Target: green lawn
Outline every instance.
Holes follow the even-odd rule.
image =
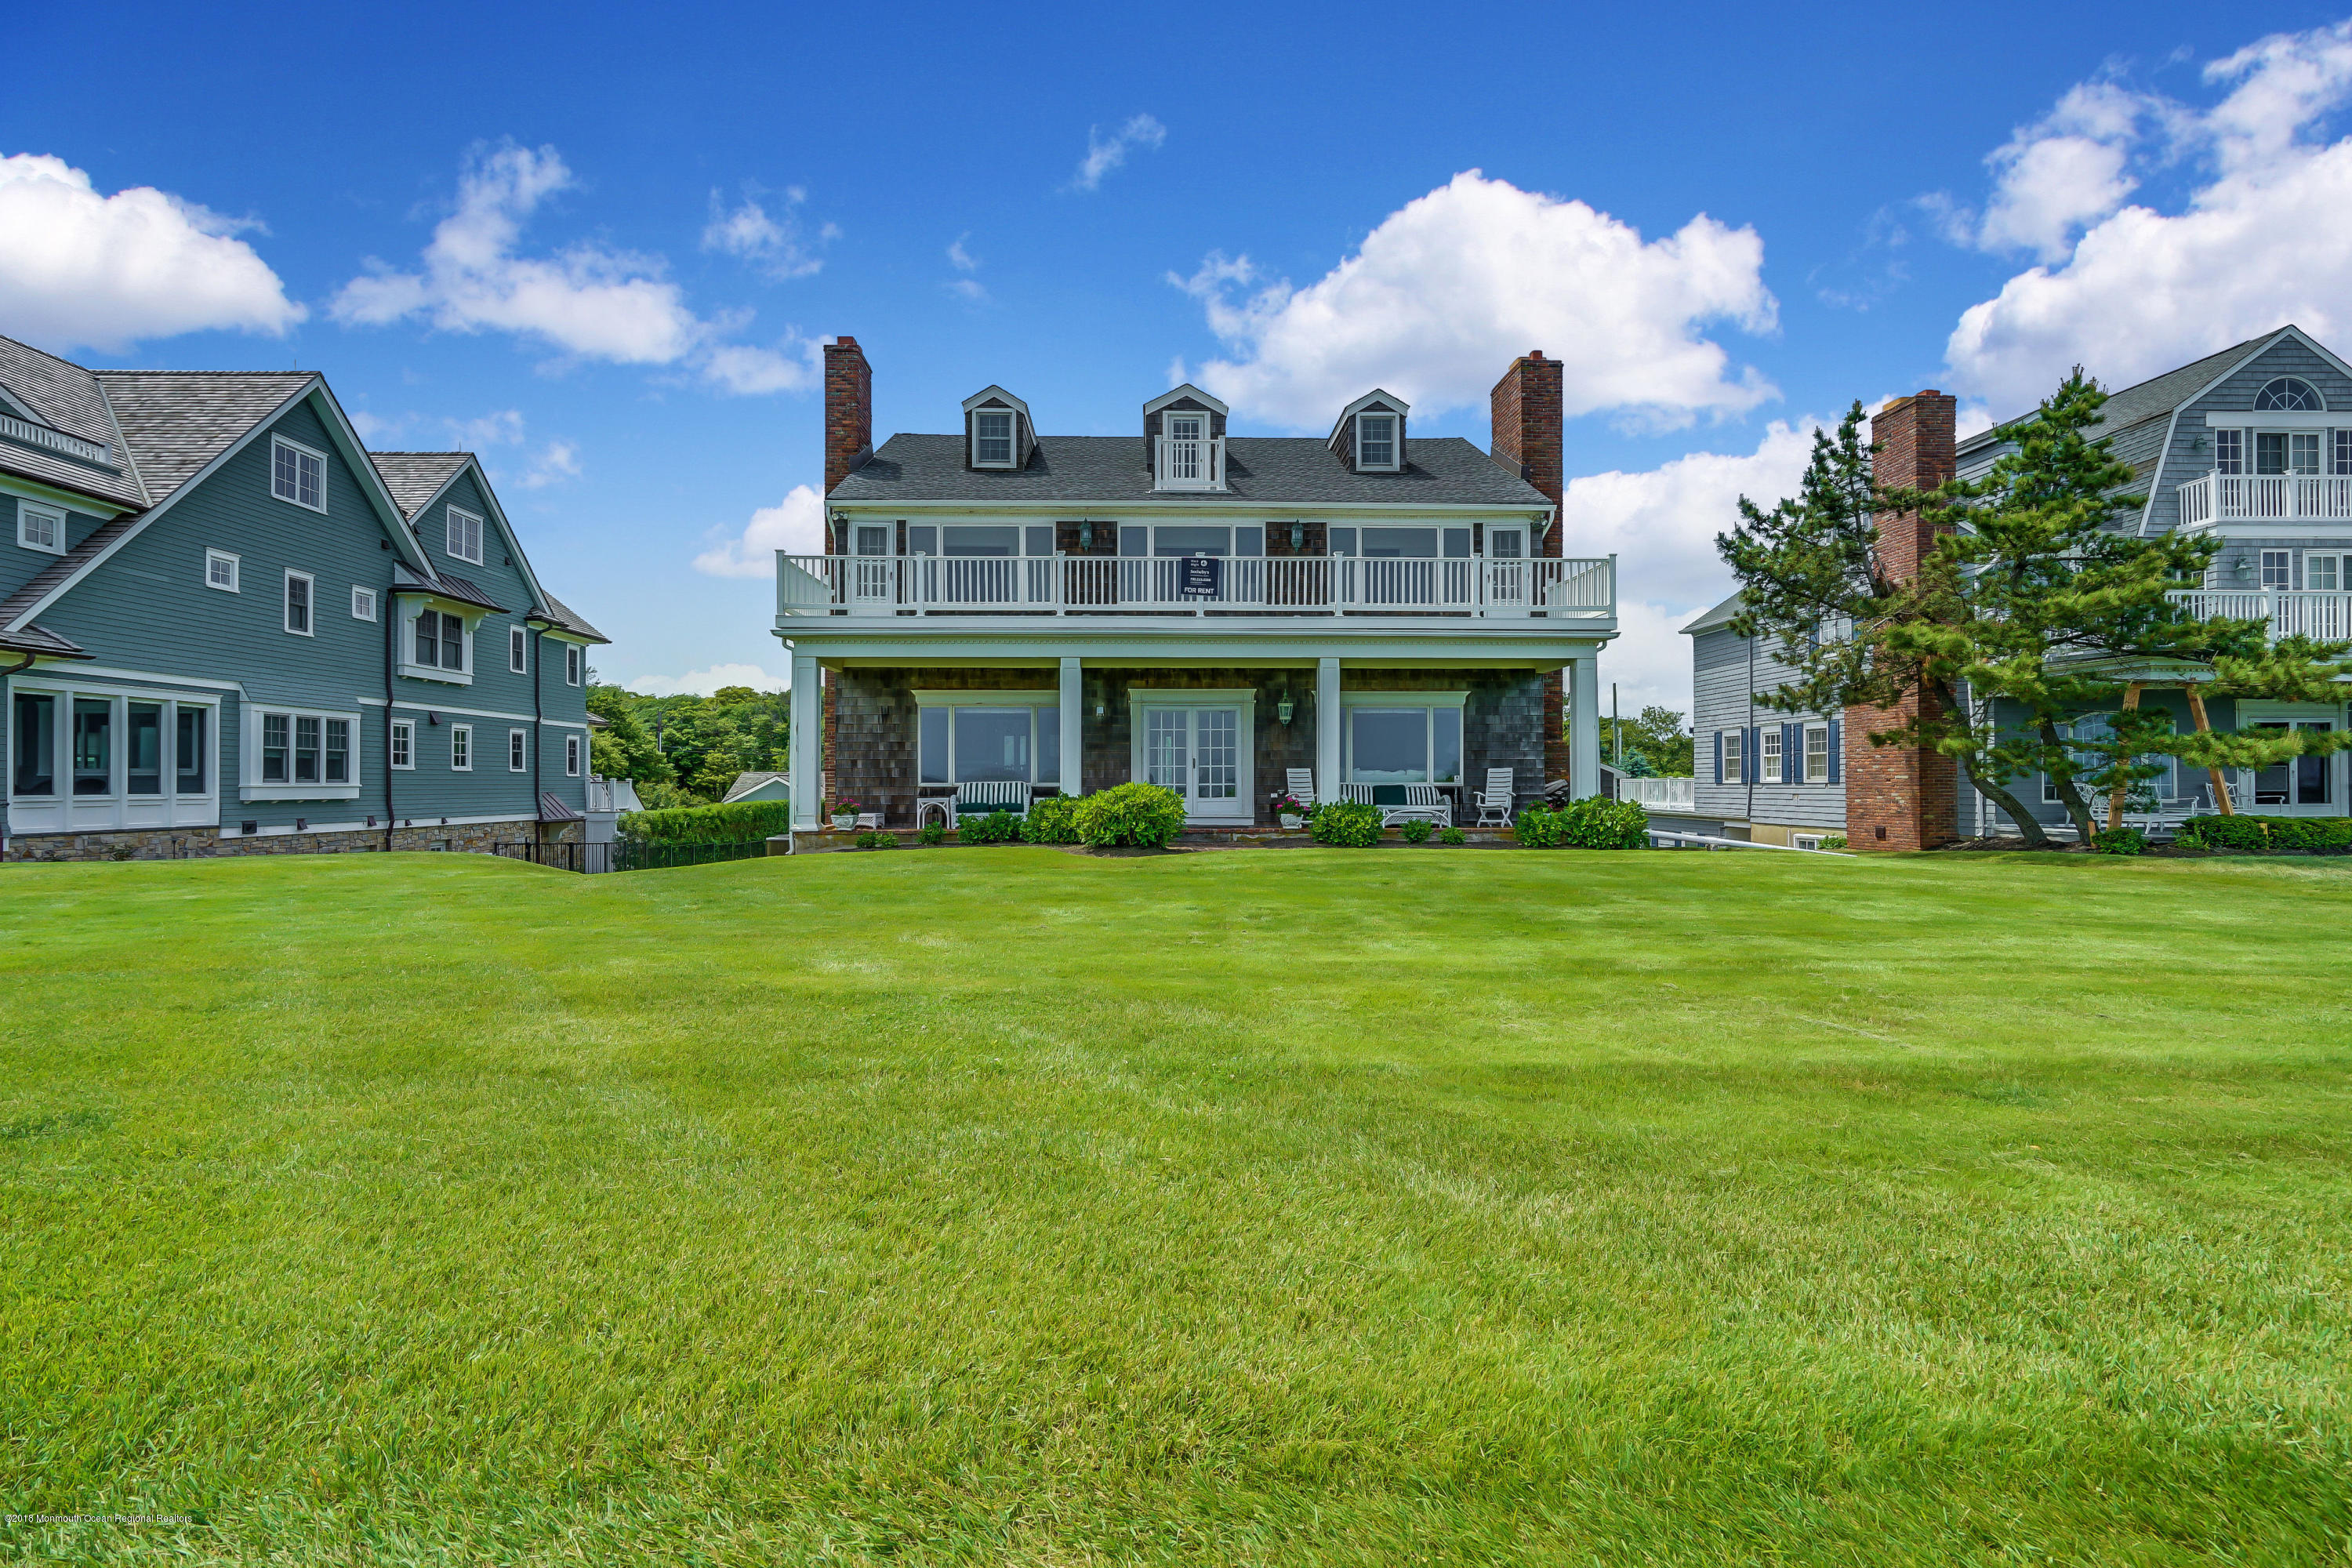
[[[14,1514],[194,1515],[193,1523],[0,1523],[0,1559],[262,1563],[2342,1563],[2351,1546],[2352,865],[2016,857],[1848,860],[1759,855],[1290,851],[1108,860],[1013,848],[812,857],[590,879],[466,856],[346,857],[6,868],[0,876],[0,1497]]]

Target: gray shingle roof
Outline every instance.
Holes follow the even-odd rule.
[[[471,454],[461,452],[371,452],[369,456],[405,518],[412,518],[466,463]]]
[[[1142,437],[1041,437],[1030,463],[1018,472],[974,470],[966,466],[961,435],[900,435],[891,437],[867,462],[835,487],[828,499],[845,502],[946,500],[1097,503],[1194,501],[1220,509],[1248,501],[1286,504],[1491,505],[1535,509],[1549,506],[1547,497],[1461,437],[1412,437],[1408,445],[1408,468],[1399,474],[1351,473],[1319,438],[1230,437],[1227,446],[1227,492],[1154,491]]]
[[[1743,595],[1738,592],[1733,595],[1681,628],[1681,635],[1695,635],[1727,624],[1742,608]]]
[[[299,392],[320,379],[313,373],[176,372],[102,370],[93,373],[110,405],[152,501],[159,502]]]
[[[94,374],[84,368],[6,338],[0,338],[0,387],[42,426],[107,446],[115,461],[113,468],[97,466],[29,443],[0,437],[0,468],[134,507],[147,503],[135,468],[125,456],[123,440]]]
[[[2181,404],[2286,328],[2240,342],[2145,381],[2111,393],[2101,412],[2100,429],[2111,436],[2156,417],[2168,416]],[[1999,426],[1958,444],[1963,452],[1994,440]]]
[[[542,588],[541,592],[545,602],[544,608],[549,619],[561,628],[594,642],[609,644],[610,640],[574,611]]]
[[[16,653],[32,653],[50,658],[90,658],[79,646],[36,624],[21,630],[11,632],[0,631],[0,648]]]

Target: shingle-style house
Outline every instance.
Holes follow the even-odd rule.
[[[5,856],[13,860],[313,848],[427,848],[576,835],[586,798],[585,657],[602,636],[543,589],[478,462],[467,453],[368,453],[320,374],[92,370],[0,338],[0,700],[5,700]]]
[[[2148,533],[2184,528],[2214,537],[2221,546],[2206,583],[2178,595],[2200,615],[2268,618],[2275,634],[2352,638],[2352,368],[2302,330],[2288,325],[2112,394],[2102,413],[2112,452],[2135,468],[2144,504],[2115,525]],[[2008,819],[1943,756],[1869,744],[1869,731],[1889,727],[1889,714],[1866,708],[1832,715],[1783,716],[1755,702],[1784,678],[1770,655],[1724,630],[1737,598],[1693,622],[1698,810],[1748,824],[1759,839],[1822,829],[1844,832],[1854,848],[1916,848],[2005,831]],[[1923,488],[1982,476],[2008,447],[1992,429],[1957,442],[1955,399],[1929,390],[1888,404],[1872,423],[1881,484]],[[2352,808],[2352,765],[2342,753],[2237,773],[2222,782],[2241,812],[2340,816]],[[2283,704],[2211,695],[2202,701],[2211,728],[2342,728],[2352,717],[2345,703]],[[2170,661],[2144,667],[2099,666],[2108,679],[2146,682],[2141,706],[2168,708],[2182,730],[2195,725],[2186,689],[2210,681],[2210,668]],[[1897,575],[1915,570],[1932,536],[1916,516],[1881,518],[1882,561]],[[2153,791],[2179,812],[2217,808],[2215,787],[2203,770],[2172,767]],[[2021,781],[2018,792],[2047,826],[2061,826],[2066,817],[2048,777]],[[2084,715],[2075,731],[2085,737],[2107,732],[2101,715]],[[1811,757],[1815,731],[1828,742],[1825,767]],[[1801,765],[1787,735],[1807,736]],[[1769,753],[1776,727],[1782,735],[1777,758]]]
[[[894,828],[915,825],[927,802],[986,786],[1003,799],[1148,781],[1176,789],[1201,827],[1268,826],[1291,769],[1309,770],[1322,796],[1433,789],[1465,824],[1490,768],[1509,768],[1521,802],[1563,776],[1588,795],[1598,779],[1595,656],[1615,631],[1612,561],[1562,558],[1560,364],[1537,352],[1514,362],[1494,391],[1492,447],[1412,433],[1406,401],[1377,388],[1339,410],[1326,439],[1229,436],[1225,404],[1189,384],[1150,399],[1132,437],[1060,437],[1040,432],[1020,396],[992,385],[964,400],[958,428],[872,443],[872,370],[854,338],[826,349],[826,555],[780,555],[777,634],[792,650],[792,777],[823,784],[793,792],[795,826],[814,828],[824,801],[851,799]],[[1574,700],[1562,729],[1563,670]]]

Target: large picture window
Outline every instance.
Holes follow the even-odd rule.
[[[1016,704],[982,700],[928,702],[919,708],[919,779],[924,784],[945,785],[982,782],[1014,782],[1055,785],[1060,777],[1058,708],[1049,703]]]
[[[1408,699],[1378,699],[1349,704],[1346,730],[1348,782],[1358,784],[1457,784],[1461,781],[1463,731],[1460,701],[1441,705],[1408,705]]]
[[[177,816],[171,797],[210,795],[210,706],[156,693],[116,693],[20,689],[10,694],[8,793],[18,800],[58,804],[69,795],[78,801],[77,825],[100,826],[172,826],[197,818]],[[103,799],[141,812],[106,824],[89,816],[89,805]],[[53,825],[37,817],[19,819],[25,830]]]

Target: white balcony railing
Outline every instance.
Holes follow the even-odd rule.
[[[95,464],[111,465],[110,445],[95,442],[11,416],[0,415],[0,433],[19,441],[61,452]]]
[[[2179,485],[2181,528],[2206,528],[2217,523],[2249,522],[2352,521],[2352,475],[2255,475],[2210,473]]]
[[[1156,440],[1156,489],[1163,490],[1223,490],[1225,487],[1223,437],[1180,438],[1162,437]]]
[[[2322,640],[2352,640],[2352,592],[2295,592],[2259,589],[2204,589],[2175,592],[2168,596],[2198,618],[2223,617],[2268,620],[2272,638],[2299,634]]]
[[[1652,777],[1622,779],[1618,786],[1618,798],[1642,805],[1646,809],[1688,812],[1695,808],[1695,779],[1688,777]]]
[[[1613,558],[1580,559],[1158,557],[877,557],[795,555],[778,552],[779,616],[1234,614],[1285,616],[1357,615],[1439,615],[1496,618],[1614,616]]]

